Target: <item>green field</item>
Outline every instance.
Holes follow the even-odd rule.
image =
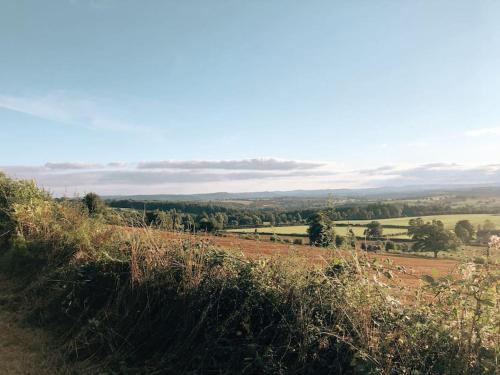
[[[451,215],[444,215],[422,216],[421,217],[424,221],[441,220],[448,229],[453,229],[457,221],[462,220],[468,220],[475,226],[483,224],[485,220],[489,220],[496,224],[496,226],[500,228],[500,215],[490,214],[455,214]],[[408,225],[409,220],[413,217],[404,217],[400,218],[383,219],[377,220],[383,225]],[[352,220],[348,221],[338,221],[338,223],[365,224],[370,222],[372,220]]]
[[[441,220],[447,229],[453,229],[457,221],[462,220],[469,220],[475,226],[483,224],[485,220],[489,220],[496,224],[500,229],[500,215],[488,214],[457,214],[455,215],[446,215],[422,216],[423,221]],[[292,235],[296,234],[301,235],[306,234],[308,226],[304,225],[294,226],[268,227],[257,228],[258,233],[274,233],[282,235]],[[403,218],[394,218],[377,220],[383,225],[397,225],[406,226],[412,217],[405,217]],[[383,235],[393,238],[408,238],[408,236],[400,233],[406,231],[405,229],[393,228],[384,228]],[[349,221],[341,221],[335,222],[341,224],[348,224],[348,223],[360,225],[369,223],[372,220],[351,220]],[[365,227],[351,227],[356,236],[360,237],[364,235]],[[235,232],[254,233],[256,228],[246,228],[244,229],[239,229],[227,230],[230,232]],[[336,234],[343,235],[347,234],[348,227],[335,227]]]
[[[265,227],[257,228],[258,233],[275,233],[281,235],[292,235],[296,234],[301,235],[306,234],[308,226],[302,225],[304,226],[294,226],[272,227]],[[391,228],[384,228],[383,234],[388,236],[392,238],[408,238],[408,236],[403,234],[397,235],[398,234],[406,231],[405,229]],[[351,229],[353,230],[356,236],[360,237],[364,235],[365,227],[352,227]],[[240,229],[228,230],[228,232],[233,232],[254,233],[256,228],[246,228],[244,229]],[[337,234],[345,236],[348,230],[348,227],[336,227],[335,230]]]

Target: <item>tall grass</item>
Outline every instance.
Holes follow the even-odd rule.
[[[148,228],[134,229],[111,226],[96,218],[88,218],[82,207],[73,203],[57,203],[43,194],[17,194],[24,188],[19,184],[3,202],[4,220],[15,230],[2,249],[1,269],[15,279],[24,281],[22,294],[29,303],[29,320],[54,331],[68,357],[99,364],[87,369],[91,374],[106,370],[117,373],[134,372],[156,374],[184,373],[199,374],[316,374],[321,373],[424,374],[495,373],[498,369],[499,328],[498,323],[498,278],[488,266],[465,265],[460,279],[429,280],[428,290],[415,292],[413,303],[407,305],[388,293],[383,270],[353,254],[351,259],[333,259],[323,267],[311,267],[299,258],[248,260],[235,253],[220,250],[209,242],[186,236],[168,240],[159,232]],[[14,184],[9,179],[2,184]]]

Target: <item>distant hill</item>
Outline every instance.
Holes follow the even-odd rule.
[[[399,199],[425,197],[452,194],[463,196],[485,197],[486,196],[500,196],[500,186],[460,185],[429,185],[424,186],[381,187],[377,188],[349,189],[296,190],[288,191],[241,192],[237,193],[222,192],[198,194],[170,194],[106,196],[105,199],[110,200],[124,199],[142,201],[213,201],[236,200],[277,199],[289,199],[298,198],[305,199],[309,198],[314,199],[327,198],[331,196],[338,198],[369,199]]]

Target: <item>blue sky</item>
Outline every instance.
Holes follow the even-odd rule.
[[[130,193],[232,191],[275,189],[353,187],[446,182],[463,183],[500,183],[498,141],[500,133],[500,1],[170,1],[92,0],[14,1],[0,0],[0,128],[3,142],[0,151],[0,167],[16,178],[34,178],[57,194],[96,190],[103,193]],[[162,168],[140,168],[150,162],[166,162]],[[228,167],[227,161],[233,161],[242,168]]]

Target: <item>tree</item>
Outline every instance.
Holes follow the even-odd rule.
[[[414,218],[409,220],[409,224],[408,233],[409,236],[412,236],[415,230],[419,227],[425,224],[423,219],[421,218]]]
[[[99,195],[95,194],[97,193],[90,192],[85,195],[83,199],[83,202],[86,207],[88,211],[90,216],[94,216],[95,215],[103,212],[105,208],[106,205]]]
[[[214,229],[214,221],[210,220],[210,218],[208,217],[202,217],[199,221],[199,226],[200,230],[202,230],[206,232],[212,232]]]
[[[366,225],[366,228],[363,234],[369,238],[383,237],[382,236],[383,232],[383,228],[379,221],[373,221]]]
[[[337,247],[341,247],[345,244],[346,240],[344,236],[338,235],[336,235],[335,238],[335,246]]]
[[[385,244],[385,250],[388,251],[395,250],[396,248],[396,246],[394,242],[392,241],[387,241]]]
[[[456,223],[454,231],[457,236],[461,241],[465,243],[469,243],[471,241],[475,234],[475,230],[473,225],[467,220],[461,220]]]
[[[172,230],[173,228],[173,223],[171,215],[168,214],[164,211],[159,210],[155,210],[152,215],[153,217],[153,223],[156,228],[164,230]]]
[[[170,218],[172,223],[172,230],[177,231],[183,231],[184,229],[182,214],[178,213],[176,209],[173,209],[169,211]]]
[[[437,258],[438,251],[444,251],[455,250],[460,245],[460,241],[454,233],[445,229],[438,223],[434,222],[421,225],[414,230],[412,239],[416,241],[413,247],[413,251],[431,251],[434,253],[434,257]]]
[[[409,226],[413,227],[417,227],[423,225],[424,223],[423,219],[421,218],[414,218],[409,220]]]
[[[307,231],[309,236],[310,244],[314,246],[318,246],[327,247],[335,243],[335,233],[334,229],[333,224],[323,213],[316,213],[310,217],[309,223],[309,227]]]
[[[226,214],[218,212],[218,213],[215,214],[215,219],[217,230],[222,230],[227,222],[228,220],[228,218]]]
[[[191,214],[187,214],[182,217],[183,226],[184,230],[191,232],[195,231],[195,221]]]

